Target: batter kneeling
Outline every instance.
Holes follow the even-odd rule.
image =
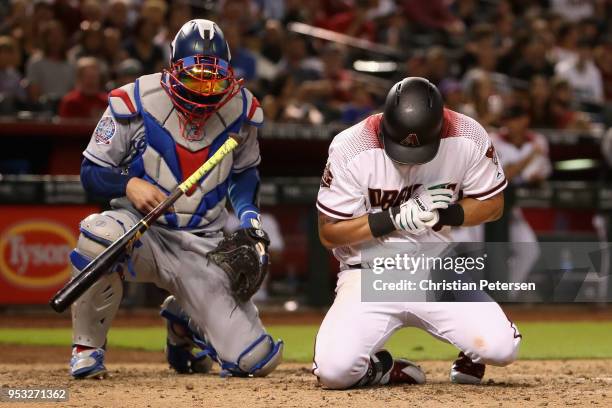
[[[449,243],[451,227],[477,225],[498,219],[503,211],[503,189],[508,185],[488,133],[473,119],[444,108],[440,94],[436,87],[423,78],[407,78],[394,85],[387,97],[384,112],[370,117],[337,135],[332,142],[317,201],[320,239],[341,263],[335,299],[320,328],[316,340],[313,372],[324,387],[335,389],[391,383],[424,383],[425,375],[417,365],[407,360],[395,359],[383,347],[392,333],[403,327],[419,327],[439,339],[455,345],[461,352],[451,368],[450,377],[454,383],[479,383],[483,378],[486,364],[505,366],[516,359],[521,336],[496,302],[362,302],[361,269],[363,251],[374,253],[402,243]]]

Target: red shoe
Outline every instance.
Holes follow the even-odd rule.
[[[420,366],[406,359],[393,359],[390,353],[386,350],[382,350],[374,354],[381,361],[385,360],[390,363],[386,364],[389,368],[383,375],[380,381],[380,384],[423,384],[426,382],[426,376]]]
[[[457,384],[480,384],[484,375],[486,366],[483,364],[475,363],[462,352],[460,352],[457,360],[453,364],[450,374],[450,381]]]

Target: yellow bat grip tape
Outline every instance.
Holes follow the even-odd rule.
[[[184,194],[193,186],[207,173],[223,160],[225,156],[238,146],[237,140],[230,136],[224,143],[204,164],[182,183],[179,186],[179,188]]]

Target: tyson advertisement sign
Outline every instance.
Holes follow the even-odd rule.
[[[0,206],[0,304],[43,304],[70,278],[72,270],[69,260],[70,251],[75,247],[78,236],[78,224],[81,219],[94,212],[100,211],[97,207],[85,206]]]

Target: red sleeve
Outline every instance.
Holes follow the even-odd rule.
[[[65,118],[76,118],[81,116],[81,112],[80,105],[70,94],[63,97],[60,104],[58,113],[60,117]]]

